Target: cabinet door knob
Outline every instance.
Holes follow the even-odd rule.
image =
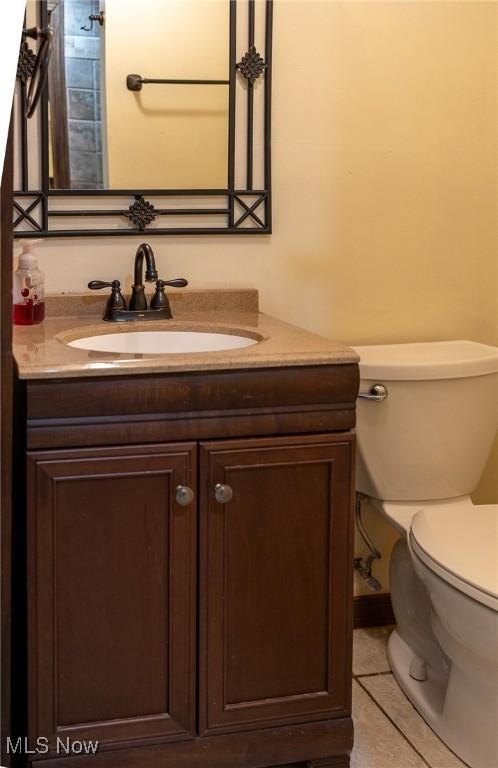
[[[233,497],[233,492],[232,487],[226,484],[222,484],[218,483],[215,487],[215,497],[216,501],[222,504],[228,503]]]
[[[183,506],[187,506],[192,503],[194,497],[194,493],[192,489],[188,486],[178,485],[176,489],[176,501],[178,505]]]

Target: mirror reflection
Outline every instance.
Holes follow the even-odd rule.
[[[49,0],[50,22],[54,29],[54,48],[49,68],[49,127],[50,184],[53,189],[104,190],[224,188],[227,184],[228,162],[229,0],[76,0]],[[182,83],[177,81],[205,81]]]

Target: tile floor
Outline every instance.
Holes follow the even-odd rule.
[[[386,653],[387,640],[392,628],[383,627],[354,630],[353,662],[353,717],[355,728],[355,744],[351,758],[351,768],[465,768],[465,764],[448,749],[423,720],[399,688],[389,668]]]

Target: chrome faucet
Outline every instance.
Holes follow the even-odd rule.
[[[88,283],[88,288],[95,290],[111,287],[111,294],[106,304],[103,316],[103,320],[116,321],[144,320],[155,319],[172,319],[171,305],[164,291],[165,286],[180,287],[185,287],[189,284],[186,279],[180,278],[164,281],[159,279],[156,267],[154,254],[150,244],[142,243],[136,251],[134,266],[134,282],[128,308],[121,292],[119,279],[109,282],[95,280]],[[144,258],[146,263],[145,282],[156,282],[156,289],[148,308],[143,281],[143,272]]]

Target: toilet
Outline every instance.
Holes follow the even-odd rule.
[[[498,504],[475,505],[471,500],[491,450],[498,423],[498,348],[469,341],[443,341],[439,342],[364,346],[355,347],[360,357],[360,391],[357,414],[357,489],[402,534],[393,549],[390,565],[390,589],[396,624],[388,643],[388,660],[398,683],[428,724],[470,768],[496,768],[498,764]]]

